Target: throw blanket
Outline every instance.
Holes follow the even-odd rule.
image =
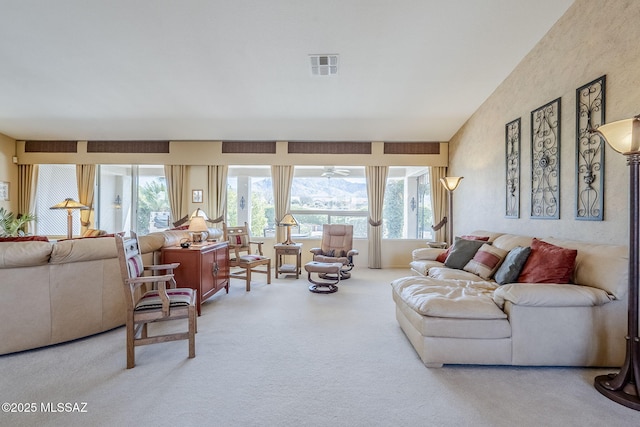
[[[391,284],[394,291],[404,302],[417,312],[426,316],[452,318],[479,319],[503,319],[508,316],[499,308],[493,300],[493,294],[498,285],[492,282],[484,281],[452,280],[440,280],[428,277],[412,276],[394,280]]]

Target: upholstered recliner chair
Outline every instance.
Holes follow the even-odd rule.
[[[358,255],[359,251],[353,248],[353,226],[344,224],[324,224],[321,244],[321,248],[313,248],[309,251],[313,253],[313,261],[324,263],[339,263],[343,264],[340,274],[341,280],[348,279],[351,275],[350,271],[354,268],[353,256]]]

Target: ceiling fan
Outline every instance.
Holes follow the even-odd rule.
[[[330,178],[336,176],[348,176],[351,172],[347,169],[336,169],[336,168],[332,166],[329,166],[325,167],[323,172],[320,176]]]

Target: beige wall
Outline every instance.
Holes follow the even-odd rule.
[[[15,211],[17,208],[17,184],[18,168],[13,162],[13,158],[15,155],[15,141],[7,136],[0,134],[0,181],[10,183],[10,201],[0,201],[0,206],[10,211]]]
[[[577,0],[573,5],[450,141],[450,175],[460,175],[465,177],[455,194],[455,235],[479,229],[487,229],[520,233],[543,237],[551,235],[564,238],[627,244],[629,174],[625,158],[607,146],[605,154],[605,198],[604,221],[575,221],[575,144],[575,89],[601,76],[606,75],[606,122],[629,118],[640,113],[640,4],[638,0]],[[560,220],[530,219],[531,163],[530,111],[562,96],[561,107]],[[505,191],[505,124],[519,117],[522,117],[520,219],[504,219]]]

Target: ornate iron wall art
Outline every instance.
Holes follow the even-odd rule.
[[[560,173],[560,98],[557,99],[531,112],[531,160],[532,164],[531,207],[531,218],[538,219],[559,219]]]
[[[575,90],[576,92],[576,220],[603,220],[604,198],[604,145],[602,137],[590,133],[589,131],[596,128],[605,123],[605,88],[606,76],[603,76]]]
[[[521,119],[519,118],[505,125],[506,162],[506,207],[505,218],[519,218],[520,210],[520,157]]]

